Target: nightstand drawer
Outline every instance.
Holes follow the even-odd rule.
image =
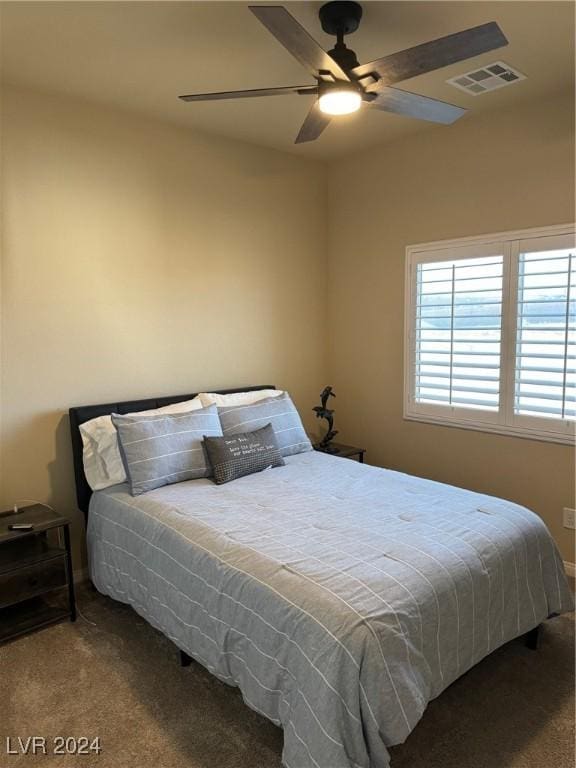
[[[0,574],[0,608],[4,607],[57,588],[66,586],[67,582],[65,562],[64,556],[48,561],[4,574]]]

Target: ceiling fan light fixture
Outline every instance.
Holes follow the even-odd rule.
[[[364,64],[359,64],[355,53],[347,47],[344,38],[357,30],[362,14],[361,5],[351,0],[330,0],[318,10],[322,28],[328,34],[336,37],[336,43],[330,51],[325,51],[298,22],[285,7],[278,5],[250,5],[249,10],[284,48],[306,69],[317,84],[305,86],[293,86],[183,95],[180,99],[189,102],[285,95],[319,96],[312,105],[295,139],[296,144],[315,141],[330,123],[332,117],[354,113],[364,106],[432,122],[449,125],[466,113],[466,109],[434,99],[393,87],[405,80],[461,62],[507,45],[508,41],[496,21],[489,22],[391,54]],[[517,80],[521,77],[498,62],[486,67],[486,78],[497,82]],[[473,73],[456,78],[455,87],[470,86],[464,90],[475,93],[488,89],[476,81]],[[370,88],[377,83],[376,91]]]
[[[319,96],[319,107],[322,112],[329,115],[343,115],[352,113],[359,110],[362,102],[362,98],[359,91],[348,88],[334,88],[326,91]]]

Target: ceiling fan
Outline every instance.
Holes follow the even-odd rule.
[[[309,142],[318,138],[330,122],[333,116],[351,113],[364,106],[433,122],[451,124],[466,112],[464,108],[392,87],[392,85],[424,73],[432,71],[507,45],[508,41],[496,22],[490,22],[389,55],[366,64],[359,64],[355,53],[344,44],[344,36],[357,31],[362,15],[362,7],[356,2],[335,0],[320,7],[319,16],[323,31],[337,37],[336,46],[326,53],[283,6],[249,6],[250,10],[269,31],[308,71],[318,84],[225,92],[185,95],[178,97],[186,102],[295,94],[316,97],[314,102],[296,138],[295,143]]]

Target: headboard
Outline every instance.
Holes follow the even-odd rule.
[[[84,513],[87,519],[90,497],[91,499],[92,491],[86,480],[83,465],[83,446],[79,427],[83,423],[97,417],[114,413],[122,414],[153,409],[192,399],[199,393],[169,396],[95,405],[73,407],[69,409],[74,471],[78,506]],[[275,389],[275,385],[259,385],[221,390],[202,390],[216,392],[220,394],[228,394],[265,389]]]

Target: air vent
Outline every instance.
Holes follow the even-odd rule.
[[[484,67],[447,80],[446,82],[465,92],[476,96],[491,91],[525,80],[526,76],[502,61],[499,61]]]

